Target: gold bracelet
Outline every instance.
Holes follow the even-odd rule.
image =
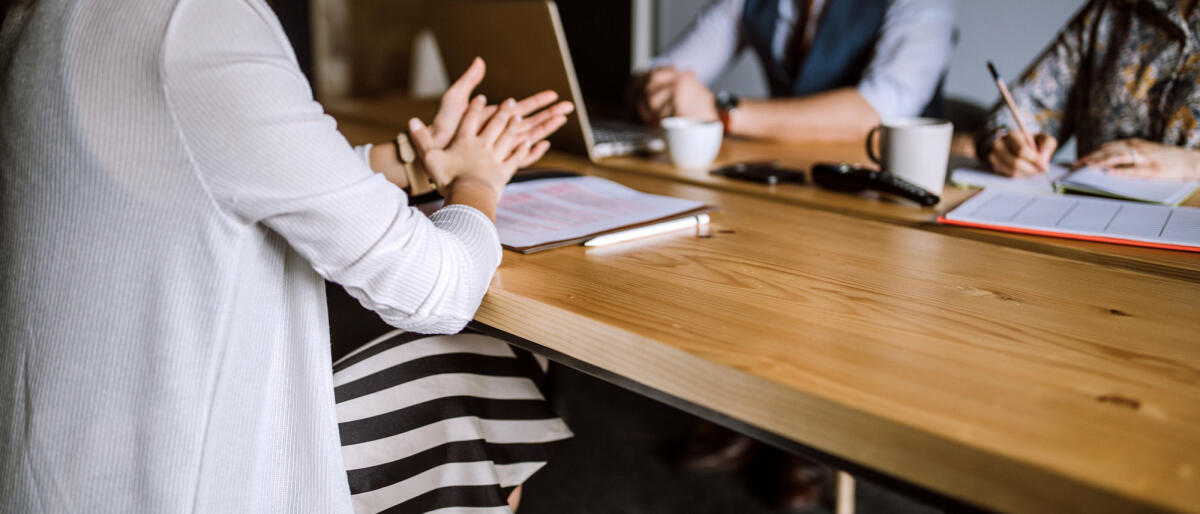
[[[409,184],[409,195],[413,197],[419,196],[436,190],[436,186],[422,165],[417,160],[415,150],[407,133],[401,132],[396,136],[397,157],[403,168]]]

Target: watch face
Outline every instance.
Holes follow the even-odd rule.
[[[738,107],[740,101],[739,97],[727,91],[720,91],[716,96],[716,102],[719,110],[730,110]]]

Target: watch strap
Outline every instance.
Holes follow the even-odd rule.
[[[715,96],[716,109],[720,120],[724,128],[725,133],[730,133],[733,112],[737,109],[740,104],[740,97],[727,91],[720,91]]]
[[[397,150],[397,157],[403,168],[409,185],[408,190],[410,196],[416,197],[436,190],[436,186],[421,163],[417,162],[417,154],[407,133],[402,132],[397,135],[395,142]]]

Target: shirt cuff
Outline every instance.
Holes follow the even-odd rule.
[[[673,66],[672,61],[669,57],[670,56],[663,55],[652,58],[648,65],[649,67],[646,71],[652,70],[657,68],[669,66]]]
[[[490,219],[478,209],[463,204],[455,204],[438,209],[430,218],[436,227],[451,233],[458,237],[478,266],[474,267],[487,275],[480,283],[489,284],[491,276],[502,261],[502,250],[496,227]]]
[[[354,147],[354,150],[369,168],[370,166],[370,152],[374,145],[369,143],[367,144]]]

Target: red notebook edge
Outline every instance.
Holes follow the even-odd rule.
[[[1200,247],[1158,243],[1111,237],[1085,235],[1017,227],[970,222],[948,219],[944,215],[937,218],[939,224],[962,226],[1022,234],[1070,239],[1104,243],[1172,250],[1200,253]]]

